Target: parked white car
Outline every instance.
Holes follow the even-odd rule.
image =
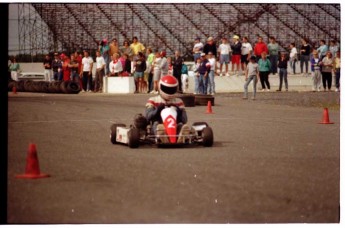
[[[28,80],[39,81],[43,81],[45,80],[44,75],[44,73],[42,72],[20,72],[18,76],[18,80]]]

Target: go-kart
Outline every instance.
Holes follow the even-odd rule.
[[[179,132],[178,129],[182,127],[177,125],[177,114],[176,107],[172,106],[167,106],[161,111],[160,115],[163,123],[160,126],[160,132],[153,133],[152,127],[153,123],[148,121],[142,114],[137,114],[134,120],[134,124],[132,124],[128,127],[124,124],[120,123],[112,124],[110,128],[111,131],[110,138],[111,143],[116,144],[123,144],[127,145],[131,148],[138,148],[140,144],[153,144],[161,147],[166,146],[182,146],[195,144],[196,145],[202,145],[206,147],[211,147],[213,144],[213,132],[211,127],[205,122],[194,122],[191,127],[187,127],[183,126],[184,130]]]

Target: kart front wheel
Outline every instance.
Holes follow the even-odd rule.
[[[131,128],[128,133],[128,144],[130,148],[137,148],[139,147],[140,135],[140,130],[136,128]]]
[[[117,143],[116,140],[116,135],[117,127],[126,127],[126,125],[124,124],[112,124],[110,128],[111,129],[110,140],[112,144],[116,144]]]
[[[211,147],[213,144],[213,132],[211,127],[205,127],[202,131],[202,143],[204,147]]]

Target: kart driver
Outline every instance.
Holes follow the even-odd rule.
[[[184,143],[185,139],[184,135],[190,134],[190,128],[186,125],[187,121],[187,116],[184,104],[181,99],[176,97],[176,93],[178,89],[178,82],[175,77],[170,75],[166,75],[161,78],[159,82],[159,95],[149,98],[146,104],[145,116],[148,121],[152,123],[152,133],[156,135],[160,139],[162,143],[168,143],[169,141],[167,137],[163,137],[166,135],[164,126],[162,123],[162,119],[160,115],[161,111],[167,106],[172,106],[176,107],[177,115],[177,132],[179,132],[179,136],[176,143]]]

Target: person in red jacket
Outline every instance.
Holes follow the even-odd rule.
[[[256,57],[256,62],[258,62],[261,57],[261,54],[264,52],[268,53],[268,48],[266,44],[266,43],[263,42],[263,39],[260,35],[258,38],[258,42],[255,44],[254,49],[254,54]]]
[[[63,72],[63,81],[69,81],[70,79],[71,70],[68,65],[69,65],[70,61],[70,60],[67,55],[66,56],[63,52],[60,56],[60,57],[63,62],[62,66]]]

